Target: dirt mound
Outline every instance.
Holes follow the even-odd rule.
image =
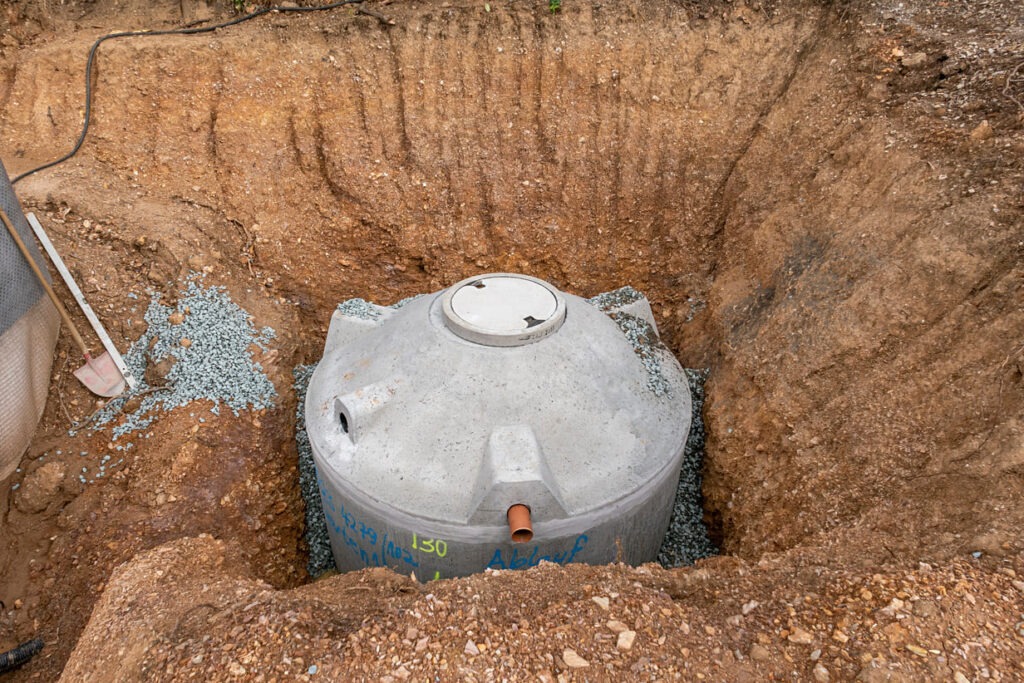
[[[984,669],[993,680],[1012,678],[1024,625],[1017,624],[1024,562],[1005,562],[982,570],[961,560],[939,570],[926,566],[865,577],[841,570],[806,568],[793,585],[790,566],[764,561],[754,567],[734,558],[705,559],[697,570],[669,572],[656,565],[596,567],[546,564],[521,572],[497,572],[423,585],[380,568],[333,576],[291,591],[278,591],[233,569],[237,549],[207,537],[177,541],[142,555],[116,570],[60,680],[372,680],[376,681],[603,680],[693,679],[699,674],[716,680],[749,681],[796,677],[829,680],[900,681],[945,679]]]
[[[978,568],[952,561],[978,550],[983,558],[1019,553],[1024,520],[1021,433],[1024,313],[1020,307],[1024,77],[1019,74],[1022,8],[1007,0],[937,6],[927,2],[759,5],[755,3],[564,3],[560,14],[522,3],[389,5],[378,8],[394,25],[349,9],[298,17],[273,15],[204,37],[151,37],[107,43],[98,60],[91,137],[76,159],[17,185],[27,207],[40,213],[117,339],[134,340],[142,333],[134,295],[174,292],[187,272],[202,271],[278,337],[266,369],[283,400],[271,411],[206,419],[186,407],[159,421],[129,467],[101,485],[78,486],[74,454],[106,452],[110,434],[67,437],[68,422],[91,414],[92,400],[67,381],[69,350],[63,340],[46,417],[14,484],[27,480],[38,494],[27,508],[4,486],[0,599],[24,604],[0,619],[0,636],[13,644],[38,632],[63,634],[23,674],[59,671],[115,565],[169,540],[209,533],[236,545],[224,570],[290,589],[303,581],[290,368],[318,357],[328,315],[338,301],[354,297],[387,303],[486,271],[521,270],[585,297],[629,283],[649,296],[665,340],[687,367],[708,367],[704,495],[709,522],[724,552],[748,562],[778,561],[778,572],[764,574],[763,591],[781,591],[795,573],[802,591],[815,574],[868,578],[883,564],[948,563],[942,581],[974,580]],[[2,56],[0,151],[12,171],[25,170],[65,149],[81,122],[83,52],[101,30],[191,22],[211,8],[183,2],[122,14],[100,1],[33,15],[28,5],[12,5]],[[628,569],[544,569],[548,606],[577,589],[578,575],[633,577]],[[455,594],[463,587],[532,580],[501,575],[443,584]],[[720,587],[735,579],[721,559],[703,569]],[[700,643],[669,640],[678,667]],[[955,643],[933,643],[945,659],[941,675],[952,675]],[[899,660],[913,672],[932,658],[901,649]],[[677,604],[709,620],[712,606]],[[182,644],[161,621],[152,634]],[[382,622],[382,643],[392,632],[397,611]],[[843,676],[861,671],[836,652]],[[58,469],[66,465],[60,485],[41,487]],[[658,613],[655,594],[636,598]],[[267,600],[299,600],[303,589]],[[230,640],[217,624],[207,635]],[[566,644],[590,662],[594,653]]]

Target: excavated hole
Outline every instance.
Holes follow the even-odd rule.
[[[92,192],[87,201],[132,225],[146,226],[157,206],[181,232],[163,237],[151,260],[185,264],[197,250],[244,289],[258,283],[297,311],[297,361],[318,360],[329,315],[338,302],[357,297],[386,305],[485,272],[524,272],[585,297],[629,284],[649,296],[663,340],[686,368],[710,369],[704,415],[709,436],[703,488],[709,533],[724,552],[752,558],[865,528],[887,537],[886,550],[948,547],[947,526],[969,533],[988,513],[979,493],[957,518],[939,501],[954,488],[941,479],[903,486],[941,439],[950,457],[970,447],[939,368],[925,381],[892,386],[892,372],[915,373],[937,347],[950,348],[966,336],[953,310],[964,298],[997,282],[1012,264],[992,253],[976,232],[938,235],[936,226],[969,223],[941,214],[927,185],[931,167],[888,142],[891,124],[861,115],[865,100],[856,63],[836,65],[835,55],[853,50],[826,9],[812,4],[771,15],[738,8],[713,12],[646,2],[630,9],[587,6],[578,13],[553,17],[523,5],[482,14],[476,6],[399,10],[394,28],[338,17],[253,24],[181,47],[181,39],[162,37],[108,45],[98,70],[91,139],[68,179],[120,188],[122,193]],[[35,132],[34,146],[60,148],[80,119],[76,74],[53,76],[52,60],[76,61],[79,46],[56,45],[12,75],[8,98],[48,104],[52,125],[25,107],[10,111],[9,124]],[[74,181],[39,186],[38,193],[74,192]],[[151,283],[166,274],[149,264]]]

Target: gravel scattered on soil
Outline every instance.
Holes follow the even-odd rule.
[[[203,285],[201,275],[193,273],[188,277],[175,307],[162,305],[160,294],[154,294],[144,318],[149,327],[131,347],[123,359],[138,380],[136,388],[111,401],[96,414],[89,426],[94,429],[110,424],[123,415],[112,431],[114,439],[148,428],[161,412],[184,406],[194,401],[206,399],[214,403],[211,413],[218,414],[220,405],[224,404],[238,416],[239,410],[271,408],[277,392],[260,364],[253,360],[251,344],[265,351],[276,334],[272,328],[255,329],[247,312],[232,301],[223,287]],[[147,368],[163,363],[170,366],[162,378],[165,384],[151,385],[147,378]],[[133,410],[123,412],[134,400],[139,404]]]

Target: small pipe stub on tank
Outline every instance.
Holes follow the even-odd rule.
[[[530,541],[533,537],[530,508],[523,504],[515,504],[510,507],[507,512],[507,519],[512,541],[516,543],[525,543]]]

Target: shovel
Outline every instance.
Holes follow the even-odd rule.
[[[58,311],[63,321],[68,327],[75,342],[82,352],[86,364],[73,372],[85,387],[97,395],[110,398],[120,395],[125,390],[126,380],[108,352],[104,352],[98,357],[93,358],[72,320],[41,271],[6,213],[0,208],[0,218],[14,241]]]

